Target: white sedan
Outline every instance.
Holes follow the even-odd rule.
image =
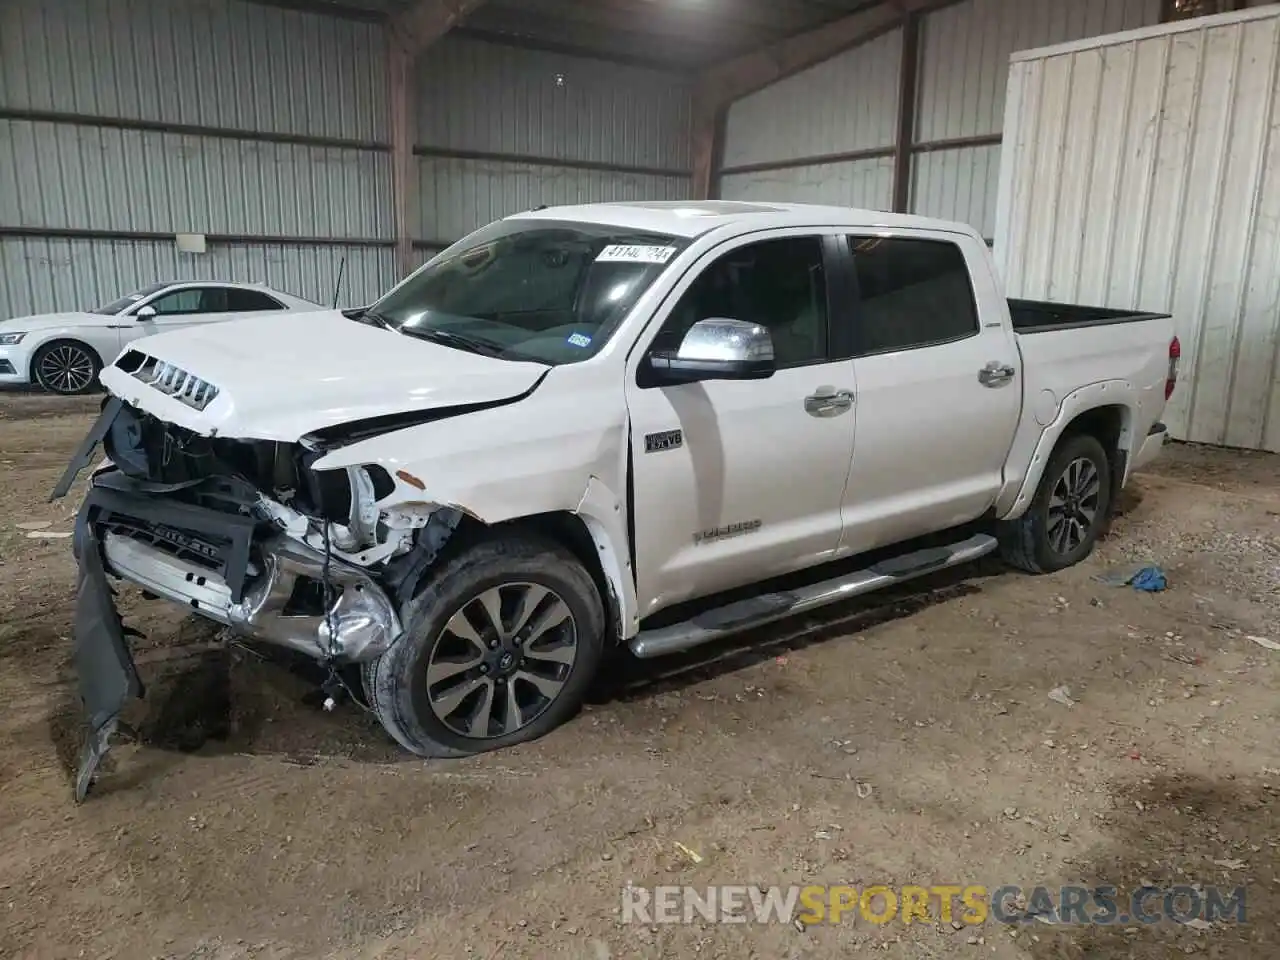
[[[115,359],[126,345],[142,337],[196,325],[277,314],[324,310],[324,306],[256,284],[204,282],[172,282],[155,284],[90,311],[36,315],[0,322],[0,385],[39,384],[43,389],[60,394],[81,394],[94,388],[101,367]]]

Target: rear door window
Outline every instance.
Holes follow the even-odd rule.
[[[979,328],[977,307],[964,254],[957,245],[946,240],[850,236],[848,243],[853,257],[858,297],[855,331],[856,354],[863,355],[918,348],[960,339],[977,334]]]

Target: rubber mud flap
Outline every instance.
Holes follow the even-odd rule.
[[[103,563],[100,542],[90,526],[86,531],[79,562],[79,579],[74,621],[74,660],[78,676],[80,695],[88,719],[88,731],[80,755],[75,784],[75,799],[78,804],[85,799],[97,769],[110,746],[110,738],[117,731],[121,711],[128,700],[142,698],[144,690],[127,643],[127,633],[116,608]]]

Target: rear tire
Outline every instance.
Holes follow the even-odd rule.
[[[98,388],[98,377],[102,364],[95,351],[86,344],[72,340],[55,340],[40,347],[33,357],[31,364],[32,379],[45,391],[56,394],[69,396],[89,393]]]
[[[1054,572],[1075,565],[1089,556],[1109,514],[1112,477],[1109,459],[1100,442],[1091,435],[1075,434],[1060,441],[1044,471],[1031,505],[1018,520],[1001,522],[999,534],[1002,558],[1009,564],[1028,573],[1039,574]]]
[[[499,749],[541,737],[569,719],[580,707],[600,665],[605,635],[603,603],[592,578],[575,556],[550,541],[509,535],[480,542],[446,560],[402,610],[403,634],[385,654],[364,666],[362,675],[369,704],[390,736],[408,751],[423,757],[456,758]]]

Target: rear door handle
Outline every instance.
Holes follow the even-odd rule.
[[[838,390],[829,386],[820,386],[814,393],[806,397],[804,403],[805,411],[812,416],[819,417],[830,417],[838,415],[849,410],[853,404],[853,392],[848,390]]]
[[[995,361],[991,361],[978,371],[979,382],[984,386],[993,387],[1001,386],[1011,381],[1016,374],[1016,369],[1012,366]]]

